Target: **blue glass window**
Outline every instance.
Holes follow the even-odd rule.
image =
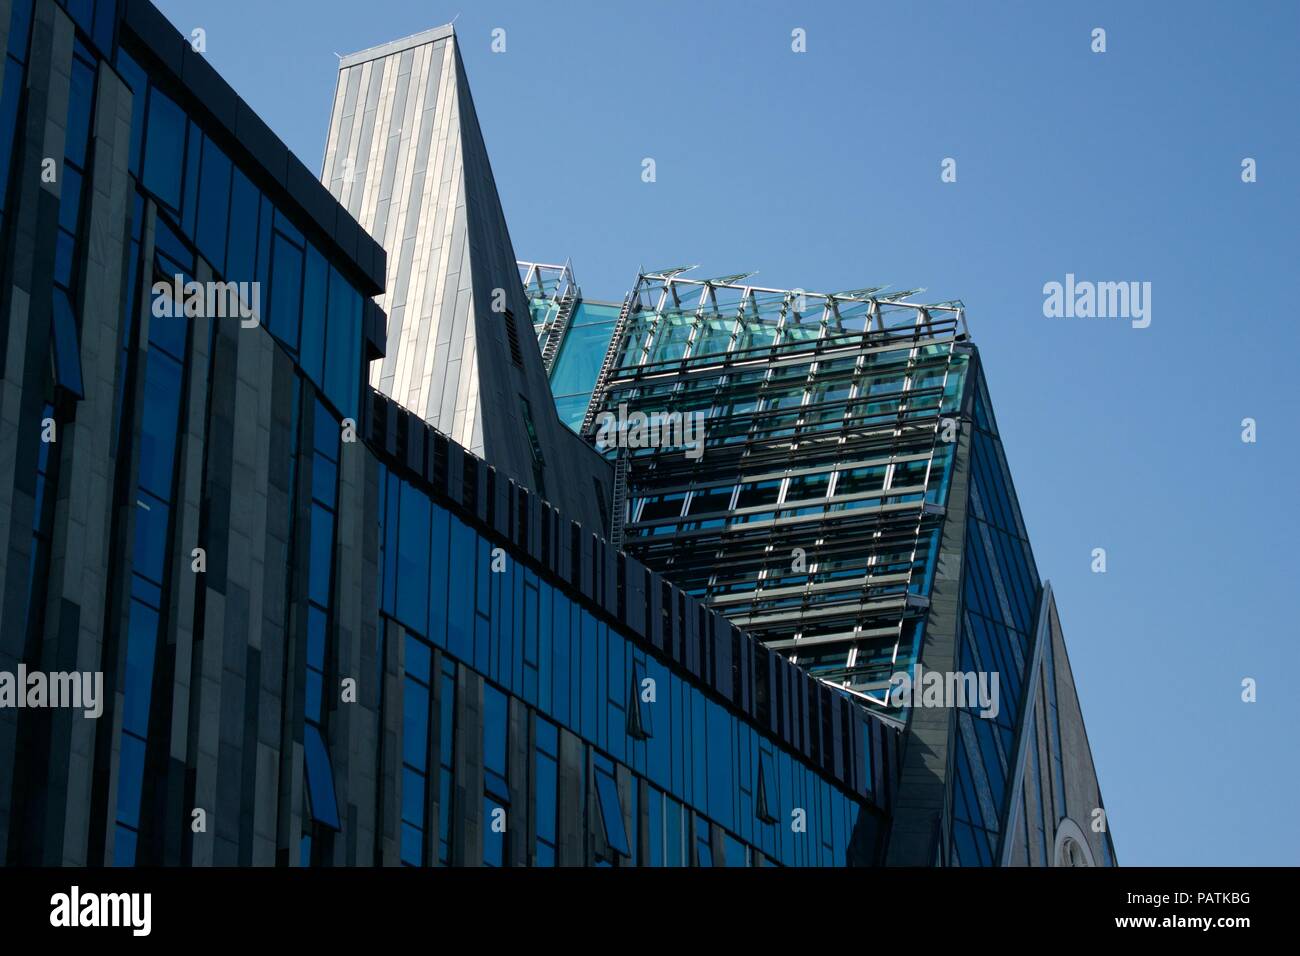
[[[508,800],[506,753],[507,747],[507,701],[505,695],[493,687],[484,686],[484,728],[483,751],[485,786],[489,792],[502,800]]]
[[[110,51],[113,45],[113,33],[116,16],[116,0],[99,0],[96,7],[93,30],[86,31],[93,34],[94,41],[100,50],[106,52]]]
[[[710,837],[710,825],[703,817],[695,816],[695,827],[697,863],[698,867],[713,867],[713,858]]]
[[[145,382],[141,424],[141,449],[139,459],[139,486],[161,496],[170,497],[177,429],[182,374],[179,363],[160,353],[153,352],[149,356],[145,373]]]
[[[160,253],[160,266],[170,281],[175,272],[185,273],[188,279],[193,270],[194,259],[192,254],[182,238],[171,226],[166,218],[160,217],[157,222],[155,237],[156,252]]]
[[[93,22],[94,0],[66,0],[66,6],[67,12],[82,30],[89,34],[93,28]]]
[[[308,723],[305,727],[304,738],[308,790],[313,820],[337,831],[340,826],[332,773],[327,751],[320,730],[314,724]]]
[[[231,162],[210,138],[205,138],[203,146],[202,169],[198,200],[198,218],[195,239],[198,249],[221,275],[226,275],[226,255],[227,233],[231,210]]]
[[[311,600],[323,606],[329,606],[332,563],[334,520],[332,515],[327,509],[313,505],[311,517],[309,596]]]
[[[145,750],[143,741],[130,734],[122,734],[119,769],[119,784],[117,816],[118,820],[132,827],[138,827],[144,766]],[[131,845],[132,857],[126,862],[133,862],[134,844]]]
[[[133,554],[133,570],[157,584],[162,584],[167,550],[168,506],[148,492],[141,491],[137,500],[135,523],[135,544]]]
[[[683,854],[683,808],[677,801],[665,796],[665,865],[669,867],[687,866],[687,861]]]
[[[729,834],[724,834],[723,838],[726,867],[744,867],[748,865],[748,856],[745,844]]]
[[[556,866],[557,828],[558,744],[558,731],[555,725],[538,717],[535,728],[536,739],[535,798],[536,862],[538,866]]]
[[[9,51],[12,56],[22,62],[26,61],[27,42],[33,14],[33,0],[14,0],[9,28]]]
[[[631,852],[616,782],[612,772],[612,766],[601,766],[606,762],[598,760],[595,771],[596,794],[606,842],[610,849],[623,856],[630,856]]]
[[[147,734],[159,616],[157,611],[133,599],[130,606],[127,641],[126,688],[123,716],[123,729],[143,738]]]
[[[72,59],[68,123],[65,142],[65,154],[68,160],[80,167],[85,167],[94,97],[95,78],[93,70],[77,56]]]
[[[330,273],[324,388],[326,395],[345,416],[354,417],[356,404],[359,399],[361,298],[341,274],[331,268]]]
[[[237,167],[233,169],[230,190],[229,224],[226,262],[226,278],[235,281],[251,281],[255,280],[258,218],[260,201],[260,193]]]
[[[411,627],[423,630],[428,614],[429,549],[430,502],[427,496],[408,483],[403,482],[397,559],[398,573],[397,618]]]
[[[24,71],[21,65],[13,60],[6,57],[2,59],[4,64],[4,81],[3,92],[0,96],[0,155],[0,210],[3,210],[7,191],[10,165],[16,137],[16,127],[19,103],[23,88]],[[22,7],[22,2],[18,2],[15,9]]]
[[[78,398],[84,398],[84,392],[76,323],[67,294],[63,289],[55,288],[53,295],[53,334],[56,382],[59,386]]]
[[[295,352],[298,348],[302,285],[303,255],[299,248],[277,233],[274,240],[270,311],[270,331]]]
[[[301,334],[299,346],[299,361],[303,369],[312,380],[319,383],[323,380],[325,345],[327,285],[329,271],[327,262],[314,246],[307,244],[303,284]]]
[[[508,822],[506,808],[489,794],[483,797],[483,822],[484,866],[500,867],[505,865],[506,831]]]
[[[143,178],[144,186],[179,213],[181,205],[182,172],[186,138],[186,117],[180,107],[157,89],[152,89],[150,97],[145,147]]]
[[[337,483],[338,466],[324,455],[317,453],[312,457],[312,491],[313,499],[323,505],[332,509],[335,503]]]
[[[58,221],[60,228],[75,236],[78,224],[82,191],[82,176],[78,171],[70,167],[64,167]]]
[[[140,158],[144,129],[144,119],[148,88],[147,78],[144,72],[132,57],[119,47],[116,56],[117,69],[133,92],[130,154],[129,159],[129,171],[138,177],[140,169]]]
[[[403,760],[413,768],[422,773],[426,770],[428,749],[429,692],[427,688],[412,679],[408,679],[404,693]]]
[[[333,461],[337,461],[340,442],[340,424],[332,415],[327,407],[318,398],[315,402],[315,413],[313,421],[313,445],[316,450]],[[330,495],[328,501],[332,504],[334,496]]]
[[[755,798],[755,808],[756,816],[764,823],[775,823],[776,817],[772,810],[774,806],[777,793],[774,784],[770,755],[764,752],[759,753],[759,770]]]

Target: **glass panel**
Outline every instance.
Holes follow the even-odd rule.
[[[176,211],[180,211],[183,158],[185,154],[186,118],[180,107],[156,88],[151,91],[146,137],[143,181],[146,188]]]
[[[302,284],[303,254],[299,249],[277,233],[274,242],[270,312],[270,331],[295,352],[298,347]]]
[[[84,392],[76,323],[67,294],[62,289],[56,288],[53,294],[53,322],[56,380],[58,385],[79,398],[84,397]]]
[[[509,793],[506,785],[507,701],[505,695],[493,687],[484,686],[483,751],[485,785],[502,800],[508,799]]]
[[[230,196],[229,229],[226,260],[226,278],[235,281],[255,281],[255,273],[258,214],[260,199],[259,192],[238,168],[233,168]]]
[[[79,167],[85,168],[94,95],[95,80],[93,70],[75,56],[72,61],[68,123],[65,142],[65,154],[68,160]]]
[[[597,793],[606,842],[612,850],[624,856],[630,856],[630,848],[615,780],[609,773],[598,769],[595,775]]]
[[[319,506],[313,506],[311,522],[309,591],[310,598],[323,606],[328,606],[330,602],[330,582],[334,523],[332,513]]]
[[[404,762],[422,773],[426,770],[428,749],[429,691],[425,686],[408,677],[404,687],[403,710],[403,758]],[[409,819],[422,821],[422,817]]]
[[[319,729],[314,724],[306,724],[304,735],[304,744],[308,786],[313,819],[319,823],[335,830],[339,829],[339,817],[330,764],[327,751]]]
[[[181,369],[179,363],[157,352],[152,352],[147,361],[141,427],[141,447],[138,476],[140,486],[164,498],[170,498],[181,385]]]
[[[196,244],[203,255],[220,274],[225,275],[227,233],[231,210],[231,162],[210,139],[204,139],[196,240]]]
[[[419,631],[424,630],[428,612],[429,547],[430,502],[427,496],[410,484],[403,482],[398,546],[397,617],[404,624]]]
[[[330,273],[324,389],[327,396],[345,416],[353,416],[356,404],[359,397],[361,298],[340,273],[331,268]]]
[[[123,729],[144,738],[147,734],[159,616],[156,611],[132,599],[128,626],[126,672],[125,679],[126,688],[123,716]]]
[[[314,382],[322,382],[325,347],[326,309],[326,286],[328,274],[328,266],[324,258],[312,245],[307,244],[303,292],[303,302],[299,361],[304,370]]]
[[[58,223],[61,228],[74,235],[76,235],[80,208],[83,177],[76,170],[66,166],[62,171],[63,177],[59,207]]]

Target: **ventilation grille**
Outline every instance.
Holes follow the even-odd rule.
[[[508,309],[503,312],[507,337],[513,363],[518,367],[522,368],[522,354],[515,319],[512,311]]]

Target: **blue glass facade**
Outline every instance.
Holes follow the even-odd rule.
[[[327,261],[316,244],[254,182],[257,177],[234,165],[220,143],[147,73],[127,49],[120,48],[114,64],[134,92],[130,169],[143,195],[153,200],[173,231],[202,254],[220,281],[258,284],[257,301],[244,303],[245,307],[257,306],[259,317],[341,416],[356,419],[363,359],[361,293],[336,264]],[[169,281],[171,272],[158,277]]]
[[[576,305],[550,374],[550,385],[561,421],[577,432],[580,428],[621,308],[617,305],[583,300]]]
[[[105,718],[84,724],[65,714],[0,715],[0,861],[109,865],[834,866],[884,863],[890,847],[911,715],[861,706],[926,646],[941,550],[962,539],[955,667],[1001,675],[1001,713],[990,721],[968,708],[954,715],[947,863],[999,863],[1025,749],[1025,839],[1041,863],[1073,795],[1066,752],[1072,731],[1064,654],[1044,655],[1041,717],[1026,731],[1026,687],[1041,591],[984,386],[951,303],[899,320],[905,306],[857,292],[827,296],[820,319],[787,294],[722,281],[695,284],[698,301],[647,310],[620,330],[620,307],[549,292],[545,366],[564,422],[577,431],[597,402],[705,415],[709,455],[669,462],[636,448],[623,525],[635,547],[615,547],[543,501],[543,409],[519,392],[507,396],[535,470],[533,493],[361,381],[367,363],[382,357],[383,316],[370,301],[386,271],[378,248],[145,0],[11,3],[0,102],[0,294],[30,293],[31,308],[10,309],[0,345],[6,392],[21,395],[19,437],[0,458],[0,498],[18,517],[0,548],[0,608],[26,626],[0,634],[0,669],[75,664],[104,674]],[[257,323],[173,301],[175,283],[235,283]],[[66,129],[55,190],[32,175],[33,140],[49,121]],[[966,459],[937,429],[970,406]],[[968,474],[967,521],[947,522],[951,489]],[[620,381],[600,381],[608,357]]]
[[[973,380],[973,424],[969,454],[970,492],[963,553],[963,613],[959,635],[958,671],[999,675],[999,705],[997,717],[981,717],[978,704],[959,710],[953,797],[953,861],[967,865],[992,865],[998,854],[1025,695],[1025,677],[1030,659],[1040,591],[1038,574],[1024,530],[981,374]],[[1053,752],[1059,762],[1059,739]]]
[[[380,471],[381,613],[405,631],[403,779],[403,863],[424,862],[425,788],[431,785],[428,740],[438,737],[446,743],[480,733],[484,767],[483,820],[499,809],[511,813],[506,761],[507,701],[518,703],[523,720],[509,725],[533,741],[526,771],[534,793],[534,825],[527,838],[541,866],[555,861],[559,727],[579,738],[593,776],[585,807],[587,832],[604,834],[604,862],[661,864],[710,861],[683,833],[709,833],[711,823],[728,842],[732,860],[802,865],[844,865],[860,814],[869,813],[863,796],[833,782],[678,672],[633,634],[609,622],[562,586],[503,550],[490,539],[386,466]],[[486,679],[480,727],[447,728],[454,707],[435,706],[430,688],[432,650],[437,648],[446,674],[467,667]],[[484,863],[498,866],[503,858],[502,837],[486,827],[483,842]],[[454,763],[443,760],[438,785],[444,794],[461,791],[457,781],[447,779]],[[616,770],[630,781],[620,797]],[[629,830],[624,817],[640,820],[641,831]],[[870,774],[870,753],[862,753],[863,771]],[[628,800],[646,800],[645,816]],[[682,830],[682,813],[696,821]]]

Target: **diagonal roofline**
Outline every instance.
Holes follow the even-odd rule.
[[[377,59],[454,36],[455,32],[451,23],[428,29],[409,36],[374,46],[340,57],[338,67],[342,70],[372,60]]]

